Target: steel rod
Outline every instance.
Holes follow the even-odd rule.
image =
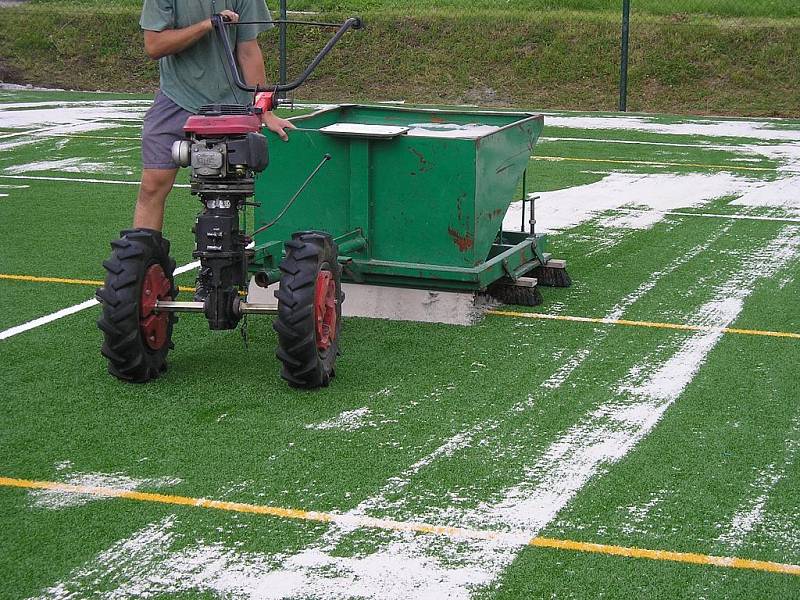
[[[239,312],[242,314],[260,314],[264,315],[275,314],[277,313],[277,305],[261,304],[252,304],[245,302],[241,302],[239,305]]]
[[[274,219],[254,231],[251,236],[252,238],[271,227],[280,220],[287,211],[327,161],[331,159],[331,155],[326,153],[321,161],[308,177],[289,201]]]
[[[341,27],[342,23],[337,23],[314,21],[291,20],[285,19],[277,19],[279,20],[263,21],[251,21],[225,22],[226,26],[255,25],[255,24],[292,25],[302,25],[323,27],[330,28],[337,28]]]
[[[187,312],[202,313],[204,310],[204,303],[200,302],[176,301],[168,301],[160,300],[156,302],[155,312]]]
[[[178,301],[169,301],[159,300],[156,305],[155,312],[165,312],[204,313],[204,302]],[[238,312],[241,314],[275,314],[277,311],[277,305],[249,303],[243,301],[238,304]]]

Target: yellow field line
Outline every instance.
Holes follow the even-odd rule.
[[[551,320],[628,326],[691,331],[716,331],[727,334],[735,334],[800,339],[800,333],[744,329],[737,328],[679,324],[618,319],[581,317],[564,315],[555,315],[540,313],[507,311],[501,310],[488,310],[487,314],[496,316]]]
[[[572,316],[498,310],[489,310],[486,314],[496,316],[551,320],[630,326],[691,331],[718,331],[729,334],[751,335],[784,338],[800,339],[800,334],[792,332],[784,332],[708,326],[613,319]],[[7,274],[0,274],[0,280],[10,280],[28,282],[54,283],[99,286],[104,282],[97,280],[90,280]],[[193,293],[195,288],[188,286],[179,286],[179,291]]]
[[[102,286],[104,282],[99,280],[92,280],[50,277],[43,277],[26,275],[0,274],[0,280],[9,280],[27,282],[50,283],[55,283],[77,285],[83,285]],[[179,291],[186,292],[194,292],[196,288],[184,286],[179,286]]]
[[[547,156],[536,155],[531,157],[532,160],[557,161],[567,161],[618,164],[635,165],[658,166],[681,167],[706,168],[717,169],[747,171],[766,172],[774,172],[777,168],[763,167],[751,167],[735,165],[722,165],[695,163],[670,162],[632,160],[601,159],[595,158],[585,158],[569,157]]]
[[[54,283],[80,285],[102,285],[103,281],[95,280],[49,277],[43,277],[26,275],[4,274],[0,274],[0,280],[8,280],[28,282],[49,283]]]
[[[124,490],[106,487],[76,485],[47,481],[37,481],[6,477],[0,477],[0,486],[28,489],[39,489],[136,501],[210,509],[271,516],[280,518],[337,524],[394,531],[406,531],[456,538],[480,539],[504,543],[514,546],[526,546],[663,561],[770,572],[774,573],[800,576],[800,565],[739,558],[611,545],[543,537],[532,538],[519,534],[436,525],[419,522],[382,519],[360,516],[351,516],[333,513],[260,505]]]

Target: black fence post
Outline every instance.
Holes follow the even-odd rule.
[[[280,0],[280,20],[282,21],[279,25],[279,83],[284,85],[287,81],[287,25],[285,22],[287,19],[287,0]],[[285,97],[285,93],[281,92],[278,96]]]
[[[629,41],[630,2],[631,0],[623,0],[622,30],[621,51],[620,77],[619,88],[619,111],[623,112],[627,110],[627,93],[628,75]]]

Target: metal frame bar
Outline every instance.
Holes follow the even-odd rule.
[[[526,237],[522,241],[514,241],[513,245],[496,245],[492,248],[496,253],[486,261],[475,267],[453,267],[440,265],[389,261],[354,259],[346,261],[345,279],[359,283],[376,284],[404,287],[470,291],[480,291],[499,279],[506,278],[516,280],[543,263],[542,259],[548,260],[549,255],[543,253],[544,236]],[[506,238],[520,236],[519,232],[503,232]]]
[[[356,17],[348,18],[301,74],[296,79],[289,83],[266,86],[249,86],[243,80],[234,56],[233,48],[224,27],[237,25],[232,23],[224,21],[220,15],[216,14],[211,17],[212,24],[219,40],[223,47],[229,70],[237,87],[244,91],[254,93],[263,91],[267,92],[271,91],[277,93],[294,90],[303,84],[324,58],[347,31],[351,29],[359,29],[363,26],[361,20]]]

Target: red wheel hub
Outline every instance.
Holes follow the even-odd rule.
[[[328,350],[336,335],[337,316],[336,297],[336,283],[330,271],[320,271],[317,278],[315,291],[314,312],[317,346],[318,350]]]
[[[160,265],[154,264],[147,269],[142,286],[140,302],[140,330],[147,345],[154,350],[160,350],[167,341],[167,333],[169,321],[169,314],[165,312],[157,313],[155,311],[158,300],[170,299],[171,284]]]

